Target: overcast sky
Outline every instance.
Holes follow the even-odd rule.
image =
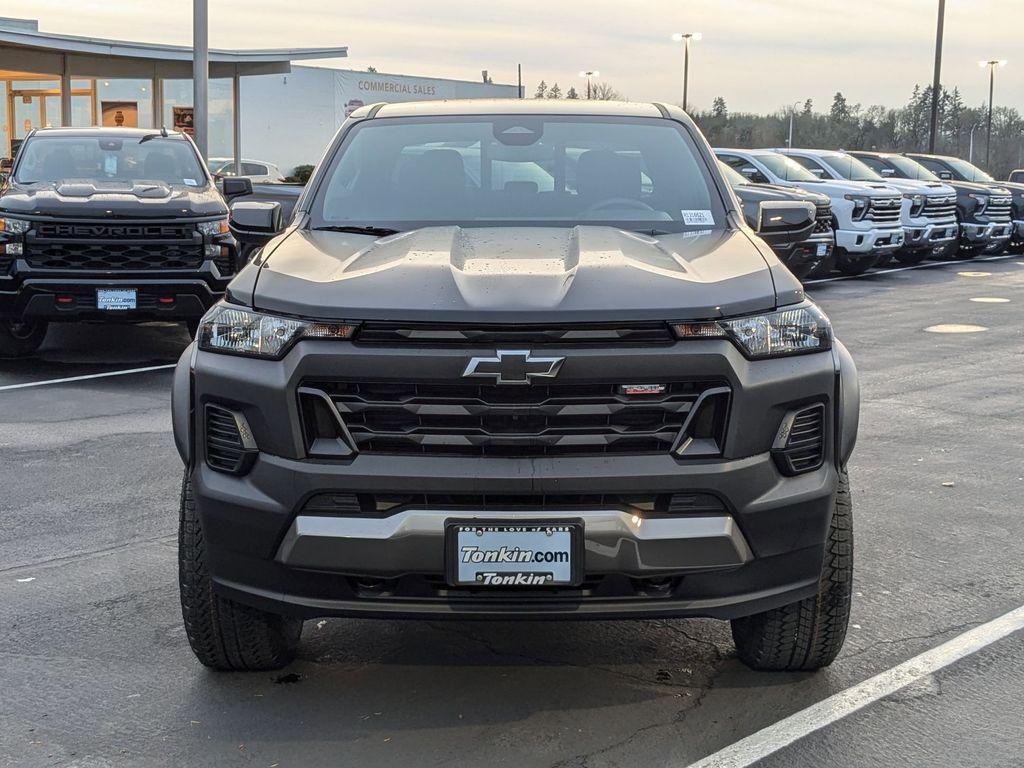
[[[675,31],[700,31],[705,38],[692,46],[690,99],[697,107],[708,107],[715,96],[724,96],[731,110],[769,111],[812,97],[818,110],[826,110],[837,90],[844,92],[850,103],[900,105],[906,102],[915,83],[931,83],[937,0],[561,0],[508,0],[499,3],[463,0],[210,0],[210,46],[236,48],[348,45],[351,57],[331,64],[357,69],[373,66],[384,72],[476,79],[485,68],[497,82],[515,82],[515,63],[522,63],[528,95],[540,79],[580,87],[580,69],[599,69],[601,77],[633,100],[681,100],[682,49],[668,38]],[[987,75],[977,64],[978,59],[1009,59],[1009,65],[997,72],[996,103],[1024,108],[1024,0],[948,0],[942,82],[959,87],[968,105],[987,101]],[[37,17],[43,30],[69,34],[184,44],[191,41],[191,3],[186,0],[35,0],[24,4],[5,3],[0,14]]]

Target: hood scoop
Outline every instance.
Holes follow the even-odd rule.
[[[101,181],[67,179],[55,183],[55,191],[63,197],[74,198],[89,198],[101,195],[128,195],[141,199],[162,199],[171,196],[171,189],[166,183],[158,182],[134,181],[130,182],[112,181],[107,182]]]

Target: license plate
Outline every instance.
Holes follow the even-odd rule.
[[[491,587],[542,587],[576,585],[582,580],[582,526],[580,522],[564,521],[536,523],[481,523],[477,521],[450,521],[446,528],[447,543],[448,579],[452,585]]]
[[[816,256],[823,257],[827,255],[828,249],[828,245],[823,243],[817,246]]]
[[[137,308],[137,289],[97,289],[96,293],[97,299],[97,308],[101,310],[120,311],[133,310]]]

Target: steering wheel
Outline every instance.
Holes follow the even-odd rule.
[[[621,197],[613,197],[598,202],[587,207],[584,212],[594,212],[611,208],[628,208],[637,210],[652,211],[656,211],[653,207],[638,199]]]

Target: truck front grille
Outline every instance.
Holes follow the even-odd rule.
[[[520,386],[452,383],[316,382],[305,382],[303,387],[322,391],[335,406],[358,452],[388,454],[443,454],[473,456],[535,456],[602,453],[613,454],[668,452],[676,443],[689,414],[704,391],[729,386],[722,381],[692,381],[667,383],[660,394],[627,395],[614,383],[566,383]],[[708,397],[690,423],[698,432],[687,436],[722,446],[728,397]],[[329,436],[306,434],[307,446],[313,446],[318,438]],[[304,397],[302,408],[311,407]]]
[[[937,220],[946,220],[955,218],[956,214],[956,201],[957,199],[955,195],[946,196],[931,196],[927,198],[921,215],[925,218]]]
[[[899,223],[901,215],[901,198],[893,197],[876,197],[871,199],[865,218],[880,223]]]
[[[98,271],[136,271],[179,269],[198,269],[203,261],[202,238],[193,225],[92,222],[42,222],[35,225],[26,238],[25,258],[30,267],[40,269]]]
[[[1012,201],[1010,197],[991,197],[984,214],[991,222],[998,223],[1008,223],[1012,220],[1011,211],[1011,205]]]
[[[815,234],[820,233],[827,233],[832,232],[832,211],[830,205],[820,205],[816,207],[816,223],[813,231]]]

